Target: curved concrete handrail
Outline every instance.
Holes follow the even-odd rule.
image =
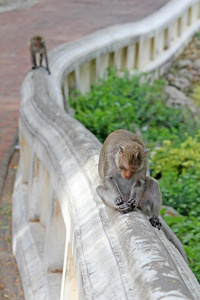
[[[89,45],[85,45],[86,40],[91,41],[91,35],[78,41],[63,45],[51,52],[50,59],[51,70],[53,75],[49,76],[43,69],[36,70],[28,74],[23,83],[21,90],[21,99],[19,129],[21,153],[19,168],[16,179],[13,198],[13,251],[16,257],[22,278],[26,299],[128,299],[142,299],[146,300],[161,299],[198,299],[200,292],[199,284],[189,268],[176,249],[166,238],[163,232],[152,227],[144,215],[139,210],[126,215],[122,215],[104,206],[94,190],[99,183],[99,179],[97,170],[98,158],[101,146],[97,139],[81,124],[64,112],[61,87],[70,81],[68,75],[75,70],[75,75],[78,79],[86,68],[83,64],[87,61],[91,66],[90,59],[98,58],[96,54],[105,53],[105,47],[102,51],[99,44],[93,53]],[[197,1],[191,1],[190,5],[196,5]],[[186,1],[182,1],[187,8]]]

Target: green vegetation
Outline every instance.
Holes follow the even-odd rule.
[[[91,92],[84,95],[74,92],[70,100],[70,104],[75,110],[75,117],[97,136],[102,143],[111,131],[121,128],[126,129],[136,133],[141,136],[147,147],[151,148],[151,162],[150,166],[152,171],[153,177],[158,178],[163,197],[163,203],[169,206],[173,206],[181,215],[177,217],[166,216],[165,219],[172,229],[182,242],[186,251],[191,267],[197,278],[200,282],[200,268],[199,264],[200,256],[200,153],[200,126],[194,119],[189,110],[184,107],[171,108],[166,106],[166,97],[163,91],[165,80],[157,80],[152,84],[147,75],[137,75],[132,77],[127,74],[122,78],[116,76],[116,72],[111,70],[106,79],[101,80],[96,87],[92,87]]]
[[[189,260],[191,268],[200,282],[200,267],[199,263],[200,259],[200,150],[200,132],[193,137],[187,135],[184,141],[176,145],[168,140],[164,141],[162,147],[158,149],[156,149],[151,162],[153,177],[161,177],[159,183],[162,193],[163,199],[163,203],[170,206],[173,206],[183,216],[177,217],[173,217],[169,216],[165,217],[165,220],[182,242],[183,244]]]
[[[194,137],[188,136],[184,141],[175,146],[171,141],[167,140],[163,141],[163,146],[156,150],[152,158],[151,166],[153,170],[153,177],[159,177],[159,173],[161,176],[159,182],[162,192],[164,202],[178,210],[182,214],[186,216],[191,215],[196,217],[200,216],[200,143],[200,133]]]
[[[160,143],[165,139],[175,140],[184,139],[185,130],[192,134],[195,123],[189,112],[186,108],[182,107],[175,109],[166,106],[165,101],[166,96],[163,91],[163,87],[165,84],[165,80],[158,80],[151,84],[149,80],[144,76],[139,75],[132,77],[126,74],[124,78],[117,77],[115,71],[111,70],[108,76],[107,80],[100,80],[99,84],[92,88],[91,92],[81,96],[77,91],[72,95],[70,104],[75,110],[75,118],[81,122],[97,136],[102,143],[109,133],[117,129],[122,128],[135,132],[141,131],[144,141],[150,143]]]

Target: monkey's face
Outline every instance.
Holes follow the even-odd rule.
[[[122,177],[127,180],[129,180],[133,175],[136,172],[143,168],[146,158],[147,152],[148,154],[149,149],[144,149],[143,147],[136,143],[132,142],[127,142],[123,145],[118,146],[119,150],[116,156],[116,164]]]
[[[35,45],[37,48],[41,48],[41,41],[37,40],[35,41]]]
[[[36,36],[32,38],[31,43],[32,41],[32,45],[35,49],[39,49],[38,50],[43,48],[45,44],[44,39],[40,36]]]
[[[121,175],[124,179],[128,180],[132,177],[134,172],[130,169],[128,169],[124,166],[122,164],[119,168],[121,173]]]

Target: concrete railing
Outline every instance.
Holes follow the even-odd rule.
[[[195,277],[177,250],[166,238],[163,232],[151,226],[148,219],[138,210],[123,216],[107,207],[106,208],[94,190],[99,183],[97,167],[101,144],[84,126],[64,112],[62,91],[64,91],[66,101],[71,87],[85,88],[90,83],[92,66],[97,79],[106,69],[105,57],[113,57],[114,62],[121,61],[120,55],[116,58],[121,44],[121,49],[126,46],[128,38],[131,44],[132,39],[127,37],[126,29],[121,31],[121,43],[119,38],[111,36],[104,30],[74,42],[60,46],[50,53],[50,63],[52,75],[48,75],[43,69],[36,70],[28,74],[23,83],[21,90],[21,99],[19,125],[20,149],[20,162],[15,184],[13,199],[13,251],[16,257],[22,279],[26,299],[82,299],[142,299],[146,300],[161,299],[199,299],[200,287]],[[189,9],[193,21],[193,6],[199,5],[197,1],[188,1],[191,5],[182,2],[185,8],[178,8],[184,15]],[[101,48],[102,43],[106,43],[110,38],[109,45]],[[97,34],[101,34],[101,41],[98,45]],[[73,71],[75,78],[74,84],[70,85],[73,81]],[[189,38],[190,27],[186,33]],[[110,49],[116,52],[111,55]]]
[[[105,73],[108,67],[115,67],[120,71],[128,70],[131,72],[137,69],[141,71],[155,71],[161,76],[169,67],[173,58],[179,54],[182,49],[186,46],[194,34],[200,27],[200,0],[172,0],[155,13],[144,19],[137,22],[113,26],[93,33],[87,36],[72,42],[64,44],[56,48],[50,53],[51,69],[62,89],[65,103],[66,110],[69,111],[68,98],[72,90],[77,89],[81,92],[84,93],[90,90],[91,84],[95,84]]]

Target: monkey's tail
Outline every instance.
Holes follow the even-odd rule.
[[[188,265],[188,260],[186,254],[180,241],[163,219],[164,218],[159,217],[161,224],[162,222],[162,226],[161,228],[165,234],[168,240],[171,241],[180,253]]]

